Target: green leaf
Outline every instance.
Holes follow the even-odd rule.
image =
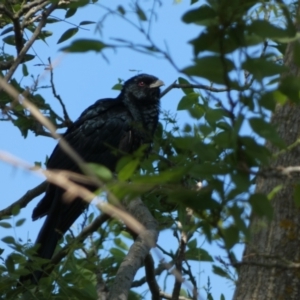
[[[279,184],[281,185],[278,185],[271,190],[271,192],[269,192],[267,196],[268,200],[272,200],[280,190],[283,190],[281,189],[285,186],[283,184]]]
[[[218,27],[209,27],[204,31],[196,38],[188,42],[193,45],[194,49],[194,55],[196,56],[200,53],[205,51],[209,51],[217,53],[223,52],[225,54],[230,53],[242,46],[249,45],[245,37],[245,32],[243,26],[240,26],[227,29],[226,36],[220,35]],[[221,40],[223,45],[221,52],[220,46]],[[257,42],[261,43],[261,39]]]
[[[22,72],[24,77],[28,76],[29,75],[27,67],[25,63],[22,65]]]
[[[32,118],[20,115],[17,120],[13,120],[13,124],[18,127],[21,132],[22,136],[25,138],[27,137],[28,131],[33,126],[34,122],[34,120]]]
[[[66,13],[65,16],[65,18],[68,18],[72,16],[77,12],[77,8],[69,8]]]
[[[243,232],[247,238],[248,236],[249,238],[249,229],[245,222],[244,218],[243,217],[244,208],[239,207],[238,205],[234,204],[233,206],[229,208],[229,211],[233,218],[234,218],[235,224],[239,230]]]
[[[0,222],[0,227],[7,228],[12,228],[11,224],[7,222]]]
[[[191,248],[187,250],[185,254],[185,258],[189,260],[199,261],[203,261],[212,262],[214,261],[212,257],[211,257],[207,251],[201,248]]]
[[[5,261],[5,264],[7,269],[9,273],[14,273],[15,269],[15,267],[13,259],[10,254]]]
[[[108,168],[102,165],[95,164],[93,163],[89,163],[88,165],[97,176],[102,179],[108,181],[112,179],[113,178],[112,173]]]
[[[195,76],[203,77],[207,79],[212,82],[223,84],[225,83],[224,80],[227,73],[231,71],[235,68],[233,62],[225,57],[224,61],[225,67],[219,56],[206,56],[195,60],[195,64],[182,70],[182,71],[188,75]]]
[[[274,99],[278,104],[283,105],[286,103],[287,99],[286,95],[282,94],[281,92],[277,90],[278,91],[274,91],[273,94]]]
[[[81,52],[94,51],[99,52],[103,50],[104,48],[109,47],[109,46],[101,42],[101,41],[89,39],[79,39],[74,41],[73,41],[70,46],[65,47],[59,50],[61,50],[62,51],[75,53],[77,52]]]
[[[214,108],[208,108],[205,115],[205,118],[209,124],[213,127],[215,127],[216,126],[218,121],[222,120],[226,115],[225,111],[222,109]]]
[[[117,246],[122,249],[127,251],[128,249],[128,245],[120,238],[116,238],[115,237],[114,242],[116,245]]]
[[[109,251],[113,256],[116,261],[119,262],[123,260],[125,256],[125,253],[121,250],[117,248],[111,248]]]
[[[57,44],[61,43],[69,39],[73,36],[78,32],[78,28],[71,28],[67,30],[66,30],[62,35],[58,41]]]
[[[178,83],[182,85],[190,85],[189,81],[188,81],[185,79],[181,77],[178,78]],[[194,89],[192,88],[182,88],[182,91],[187,95],[193,93],[194,93]]]
[[[255,78],[256,79],[260,81],[269,76],[277,76],[284,72],[285,71],[287,71],[287,67],[283,65],[276,64],[274,61],[268,60],[264,57],[256,58],[250,57],[252,58],[248,58],[242,65],[242,68],[250,72]]]
[[[231,278],[227,273],[228,272],[226,272],[221,268],[215,265],[213,265],[213,273],[214,273],[222,277],[224,277],[228,279],[232,279]]]
[[[68,7],[70,8],[74,8],[72,9],[85,6],[88,4],[89,4],[89,0],[79,0],[75,1],[72,1],[68,3]]]
[[[4,43],[14,46],[15,46],[15,35],[9,35],[2,39]],[[24,43],[25,45],[26,41],[23,37],[23,45]]]
[[[5,35],[5,34],[10,32],[13,31],[13,26],[11,26],[5,29],[1,32],[0,36]]]
[[[24,217],[23,219],[19,219],[16,223],[17,228],[18,227],[24,224],[26,220]]]
[[[285,143],[284,142],[279,136],[274,126],[264,120],[260,118],[251,118],[249,121],[250,125],[255,132],[262,137],[270,141],[275,145],[281,148],[285,147]]]
[[[119,84],[115,84],[112,88],[112,90],[122,90],[123,86],[122,84],[118,83]]]
[[[17,216],[20,212],[20,205],[15,205],[12,209],[12,214],[13,216]]]
[[[189,95],[183,96],[178,105],[177,108],[178,111],[182,110],[186,110],[191,108],[192,107],[196,104],[198,103],[199,94],[197,93],[190,93]]]
[[[138,159],[132,159],[119,171],[118,176],[119,180],[124,181],[128,180],[134,173],[135,171],[138,167],[140,163],[140,160]]]
[[[276,106],[276,102],[274,97],[274,93],[273,92],[270,92],[263,94],[259,100],[259,103],[262,107],[267,109],[271,111],[275,111],[274,110]]]
[[[126,12],[124,8],[122,8],[124,7],[120,5],[117,7],[117,11],[122,15],[125,15]]]
[[[300,103],[299,93],[300,89],[300,83],[299,79],[293,76],[290,75],[283,78],[282,78],[279,86],[279,90],[282,94],[286,95],[289,100],[298,104]]]
[[[15,239],[11,236],[7,236],[1,239],[4,243],[11,244],[16,244],[15,241]]]
[[[61,20],[54,18],[47,18],[46,23],[50,23],[49,24],[60,22]]]
[[[269,21],[260,19],[261,20],[255,20],[246,28],[251,32],[252,32],[261,37],[264,39],[269,38],[271,39],[282,38],[288,37],[289,35],[288,31],[285,30],[270,23]]]
[[[53,35],[53,32],[44,30],[43,32],[42,30],[38,37],[38,39],[40,39],[48,45],[46,41],[46,38]]]
[[[146,15],[143,10],[142,10],[138,4],[136,4],[136,12],[138,16],[141,21],[147,21],[147,19]]]
[[[89,21],[81,21],[79,25],[81,26],[86,25],[94,24],[97,22]]]
[[[293,61],[299,68],[300,64],[300,47],[299,43],[293,43]]]
[[[297,184],[294,189],[294,196],[293,194],[294,198],[294,201],[297,207],[300,207],[300,185],[298,184]]]
[[[232,225],[230,227],[222,229],[223,236],[225,245],[227,249],[230,249],[239,242],[239,231],[237,227],[238,226]]]
[[[250,196],[249,201],[252,206],[253,212],[259,216],[261,217],[265,216],[270,220],[272,219],[273,215],[273,209],[266,195],[260,194],[257,193]]]
[[[193,249],[191,248],[196,248],[197,246],[197,240],[195,237],[193,240],[189,241],[187,245],[189,247],[187,248]]]
[[[23,62],[26,62],[31,60],[35,58],[35,55],[27,54],[24,56],[24,58]]]
[[[198,25],[202,25],[206,26],[216,24],[218,23],[217,15],[216,13],[210,6],[206,5],[202,5],[202,6],[194,10],[192,10],[183,15],[182,20],[186,23],[194,23]]]

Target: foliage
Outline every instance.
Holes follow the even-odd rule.
[[[96,166],[90,166],[105,183],[105,190],[100,189],[99,193],[109,190],[117,199],[132,198],[141,195],[153,215],[158,221],[161,230],[168,229],[178,238],[178,244],[185,243],[185,259],[182,263],[182,274],[197,288],[195,277],[190,271],[190,261],[200,261],[213,262],[213,272],[234,282],[236,280],[234,246],[250,238],[248,227],[250,211],[264,218],[265,223],[272,219],[271,199],[280,187],[270,195],[254,194],[255,178],[265,171],[274,157],[262,143],[266,139],[281,154],[292,149],[291,145],[285,145],[269,122],[269,116],[276,106],[289,102],[293,105],[299,104],[299,83],[296,78],[286,77],[280,81],[280,75],[287,71],[281,60],[287,43],[295,38],[296,34],[292,19],[293,15],[284,4],[276,4],[250,0],[238,1],[209,0],[204,4],[192,0],[190,11],[183,12],[182,21],[186,26],[199,26],[199,35],[189,42],[193,49],[193,60],[189,66],[180,69],[167,50],[159,48],[145,29],[146,24],[152,22],[151,14],[138,2],[130,7],[120,4],[116,10],[100,6],[106,13],[105,17],[116,16],[132,24],[144,35],[145,43],[139,44],[129,37],[121,37],[110,43],[98,37],[94,40],[72,38],[82,27],[95,23],[88,20],[65,30],[57,40],[57,44],[64,43],[62,51],[83,53],[89,51],[103,52],[108,48],[126,47],[150,55],[160,55],[170,62],[178,72],[178,83],[183,95],[177,107],[178,111],[186,110],[190,117],[190,122],[179,128],[175,119],[169,113],[164,113],[151,154],[144,160],[142,150],[119,161],[117,180],[107,170]],[[25,287],[28,297],[45,298],[61,299],[67,296],[76,299],[97,299],[96,287],[99,273],[108,287],[113,283],[115,273],[128,250],[127,241],[132,239],[120,221],[110,220],[97,230],[87,242],[81,243],[68,233],[60,246],[68,244],[68,253],[64,261],[56,265],[50,276],[43,279],[38,291],[29,286]],[[11,1],[0,5],[3,44],[14,45],[19,55],[31,33],[36,31],[41,18],[38,13],[30,14],[30,8],[36,7],[41,11],[54,4],[65,12],[64,19],[49,15],[46,20],[47,27],[38,34],[38,39],[46,43],[52,32],[48,30],[55,22],[63,23],[74,15],[80,7],[88,5],[87,1],[67,1],[62,4],[56,1]],[[0,292],[8,299],[14,299],[23,292],[22,287],[13,288],[20,275],[28,274],[26,257],[30,257],[39,268],[42,262],[33,257],[34,249],[20,243],[9,235],[1,239],[14,250],[0,265],[2,275]],[[49,132],[16,100],[2,91],[0,95],[0,106],[3,118],[18,127],[25,138],[30,130],[36,134],[49,136]],[[37,78],[32,75],[34,84],[30,89],[22,85],[22,80],[16,76],[6,78],[15,89],[37,106],[39,110],[59,128],[67,127],[70,122],[67,113],[60,117],[42,96]],[[220,257],[214,258],[199,243],[199,234],[209,242],[217,242],[224,247],[227,255],[226,261]],[[1,76],[5,78],[9,73],[15,61],[10,49],[3,46],[0,58]],[[20,62],[19,67],[24,77],[31,75],[28,61],[37,59],[37,55],[27,54]],[[164,254],[170,258],[169,264],[173,266],[179,261],[180,247],[176,250],[164,249]],[[12,227],[9,217],[0,222],[3,229]],[[95,217],[93,213],[86,215],[84,225],[91,224]],[[192,292],[184,284],[182,292],[187,297],[192,297]],[[295,186],[295,202],[299,204],[299,186]],[[212,299],[209,282],[206,292],[208,299]],[[24,219],[18,219],[13,226],[22,226]],[[166,270],[158,266],[157,271],[164,274],[168,276]],[[131,298],[139,298],[138,294],[132,291]],[[277,170],[273,170],[276,176],[284,176]],[[128,16],[129,10],[134,11],[134,16]],[[121,80],[113,87],[120,88]],[[300,52],[297,44],[294,52]],[[187,240],[181,239],[185,233]],[[47,67],[52,70],[51,62]],[[266,172],[264,176],[273,176]],[[18,216],[18,209],[13,215]]]

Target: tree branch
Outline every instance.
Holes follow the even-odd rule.
[[[83,242],[86,238],[94,232],[98,230],[100,226],[111,218],[109,215],[105,214],[100,214],[90,225],[86,226],[74,240],[71,245],[69,244],[62,248],[59,252],[55,254],[51,260],[51,264],[55,265],[59,263],[68,253],[71,247],[70,246],[74,243],[79,243]]]
[[[181,235],[179,247],[178,255],[176,259],[175,266],[177,271],[180,276],[175,276],[175,281],[172,296],[172,300],[174,300],[178,299],[179,295],[180,295],[181,285],[184,279],[182,277],[182,264],[184,260],[185,251],[186,247],[187,240],[187,236],[186,232],[182,229],[182,226],[179,221],[179,227],[181,230]]]
[[[50,56],[48,59],[49,63],[50,73],[50,79],[52,90],[52,92],[54,96],[59,102],[62,107],[64,116],[64,122],[65,122],[67,126],[72,124],[73,123],[70,118],[66,109],[66,107],[60,96],[60,95],[57,94],[54,83],[53,69],[52,64]]]
[[[174,88],[179,88],[183,89],[188,88],[195,88],[207,90],[213,92],[224,92],[228,91],[228,88],[214,88],[214,87],[201,84],[177,84],[176,81],[170,85],[163,91],[162,92],[160,97],[162,98],[163,97],[170,91]]]
[[[133,281],[131,286],[132,288],[139,287],[146,283],[147,281],[147,277],[145,276],[138,280]],[[163,271],[167,270],[167,269],[164,263],[160,263],[156,269],[154,271],[154,276],[158,276],[162,274]],[[174,263],[172,262],[167,263],[170,265],[171,265]]]
[[[13,22],[14,31],[15,39],[15,44],[18,56],[21,51],[24,45],[23,40],[23,33],[20,25],[19,20],[18,18],[14,17]]]
[[[32,189],[27,191],[24,196],[23,196],[12,204],[6,208],[0,211],[0,219],[4,218],[3,217],[12,215],[13,208],[16,206],[20,206],[20,208],[22,208],[26,207],[28,203],[36,197],[40,195],[45,192],[46,188],[48,183],[45,181]]]
[[[58,5],[57,3],[52,3],[47,10],[42,13],[42,18],[31,37],[29,41],[28,41],[20,52],[18,56],[9,70],[4,79],[8,82],[11,78],[19,65],[23,60],[27,52],[38,37],[42,29],[45,25],[47,20],[47,17],[56,9]]]
[[[135,199],[137,200],[130,201],[127,207],[127,211],[139,222],[146,228],[139,232],[137,238],[131,247],[125,259],[121,264],[117,273],[113,284],[110,291],[109,298],[107,299],[127,299],[130,288],[134,277],[138,269],[141,267],[142,263],[152,247],[156,247],[155,246],[158,236],[158,226],[157,222],[153,217],[147,208],[140,199]]]
[[[30,2],[22,6],[20,10],[16,13],[16,17],[20,17],[26,12],[33,8],[39,7],[40,10],[40,4],[49,4],[49,1],[47,0],[36,0],[31,2]],[[33,11],[31,14],[35,13],[37,11]],[[26,20],[26,15],[25,18]]]
[[[152,257],[150,253],[149,252],[146,256],[144,263],[145,263],[145,269],[147,284],[148,282],[149,289],[152,295],[152,299],[155,300],[155,299],[159,299],[159,295],[160,289],[158,283],[157,285],[156,277],[155,279],[156,273],[154,267],[154,262]]]
[[[162,291],[160,291],[160,297],[164,299],[168,299],[170,300],[174,299],[171,297],[173,296]],[[176,299],[179,300],[192,300],[189,298],[187,298],[183,296],[180,296]]]

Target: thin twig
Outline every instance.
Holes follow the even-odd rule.
[[[174,300],[178,299],[179,295],[180,295],[181,285],[184,280],[184,279],[182,276],[182,264],[184,260],[185,250],[186,250],[187,236],[186,232],[183,230],[182,226],[179,221],[178,223],[181,230],[181,235],[179,247],[178,251],[178,255],[176,259],[175,266],[177,271],[180,275],[180,278],[176,277],[175,278],[174,286],[172,296],[172,300]]]
[[[23,40],[23,33],[21,28],[20,23],[18,18],[14,18],[13,21],[14,32],[15,38],[15,44],[18,56],[21,51],[24,45]]]
[[[170,85],[163,91],[162,92],[160,97],[162,98],[164,96],[171,90],[174,88],[183,88],[181,89],[190,88],[195,88],[207,90],[213,92],[225,92],[229,90],[226,88],[214,88],[214,87],[201,84],[177,84],[176,81]]]
[[[11,216],[13,213],[13,208],[17,206],[18,206],[21,208],[22,208],[26,207],[28,203],[38,196],[45,192],[48,183],[46,182],[48,181],[44,181],[33,189],[29,190],[19,199],[4,209],[0,211],[0,219],[4,217]]]
[[[133,281],[131,285],[132,288],[136,287],[140,287],[141,286],[147,282],[147,280],[146,276],[138,280]],[[154,271],[154,276],[158,276],[162,274],[166,269],[165,264],[159,264],[157,268]],[[171,265],[172,263],[173,262],[168,263]]]
[[[51,264],[55,265],[59,263],[68,253],[73,244],[81,243],[82,242],[90,235],[94,232],[98,230],[101,225],[102,225],[112,217],[106,214],[102,214],[97,217],[96,217],[92,223],[85,227],[75,239],[69,244],[63,247],[60,251],[55,254],[51,260]]]
[[[50,79],[52,90],[52,92],[54,96],[59,102],[62,107],[63,112],[64,116],[64,122],[65,122],[67,126],[72,124],[73,123],[70,118],[67,111],[66,107],[63,101],[60,96],[60,95],[57,94],[56,89],[54,84],[54,80],[53,77],[54,77],[53,73],[53,69],[52,64],[50,56],[48,59],[49,63],[50,73]]]
[[[144,261],[145,265],[145,269],[146,277],[149,288],[150,291],[152,295],[152,299],[159,299],[159,295],[160,289],[155,277],[156,275],[154,267],[154,262],[152,257],[150,253],[148,253]]]
[[[5,80],[8,82],[11,78],[19,65],[23,60],[26,54],[32,45],[38,37],[42,29],[45,25],[47,20],[47,17],[57,8],[57,4],[53,2],[47,10],[43,12],[41,21],[39,23],[35,30],[30,39],[25,45],[21,51],[6,75],[5,76]]]
[[[164,299],[168,299],[170,300],[174,299],[171,297],[173,296],[162,291],[160,291],[160,297]],[[192,300],[191,298],[187,298],[183,296],[180,296],[176,299],[179,300]]]

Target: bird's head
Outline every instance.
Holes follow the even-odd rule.
[[[129,97],[131,101],[155,102],[159,100],[160,92],[160,87],[165,84],[156,77],[151,75],[145,74],[141,74],[131,78],[124,83],[122,91],[122,94]]]

